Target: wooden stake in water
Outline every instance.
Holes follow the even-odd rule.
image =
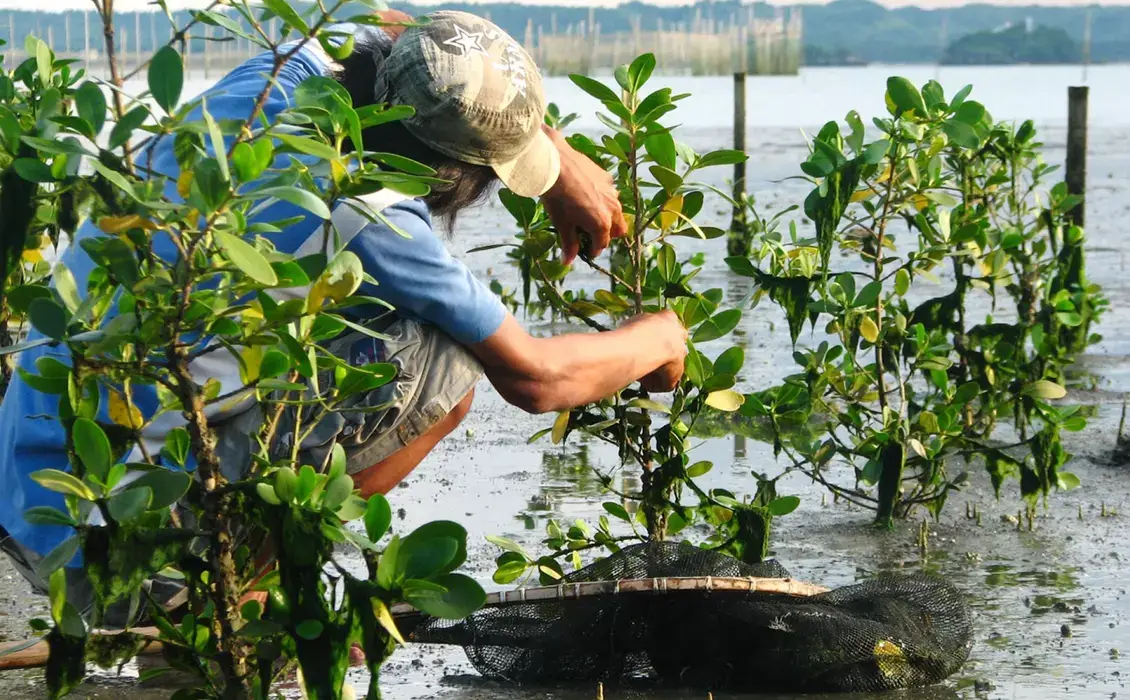
[[[83,12],[84,38],[84,54],[83,56],[85,69],[89,72],[90,56],[91,49],[90,44],[90,35],[89,12]]]
[[[1068,125],[1065,181],[1069,193],[1084,198],[1069,214],[1073,223],[1081,227],[1085,225],[1085,217],[1086,203],[1085,199],[1088,138],[1088,106],[1089,88],[1085,86],[1068,87]]]
[[[748,256],[751,242],[746,220],[746,162],[742,161],[734,164],[732,197],[735,200],[727,247],[730,256]],[[742,71],[734,74],[734,150],[746,152],[746,73]]]

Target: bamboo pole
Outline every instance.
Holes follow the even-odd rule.
[[[746,162],[742,161],[734,164],[733,185],[733,196],[734,202],[727,247],[729,255],[745,257],[749,254],[751,242],[746,219]],[[744,153],[746,149],[746,72],[734,73],[734,110],[733,141],[734,149]]]
[[[25,640],[27,641],[0,645],[0,671],[5,671],[38,668],[46,665],[49,654],[49,648],[46,641],[38,640]],[[159,636],[159,631],[155,626],[130,630],[134,634],[150,639],[138,656],[146,656],[160,654],[163,648],[161,642],[156,640]],[[123,633],[119,631],[94,632],[95,636],[116,636]],[[10,649],[20,649],[10,653]]]

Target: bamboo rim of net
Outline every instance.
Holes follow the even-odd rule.
[[[808,597],[828,592],[827,588],[788,578],[714,577],[661,577],[657,578],[627,579],[570,583],[508,590],[488,594],[484,607],[499,607],[531,602],[554,601],[615,595],[660,594],[684,592],[731,593],[764,593],[785,595],[795,597]],[[410,604],[404,603],[391,607],[393,615],[412,615],[419,614]]]

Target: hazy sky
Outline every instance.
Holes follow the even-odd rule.
[[[1094,0],[979,0],[991,4],[1016,5],[1033,5],[1085,6],[1095,4]],[[878,0],[884,4],[891,6],[916,5],[935,9],[968,4],[965,0]],[[38,4],[41,9],[86,9],[92,6],[89,0],[42,0]],[[519,0],[527,4],[547,4],[588,5],[592,4],[603,6],[619,4],[613,0]],[[124,11],[130,11],[151,6],[149,0],[115,0],[115,8]],[[0,0],[0,9],[25,9],[29,7],[27,0]],[[206,0],[169,0],[169,5],[179,7],[198,6],[206,4]],[[669,5],[689,4],[690,0],[646,0],[653,3]],[[776,0],[775,4],[807,4],[824,0]],[[1096,4],[1109,5],[1130,5],[1130,0],[1102,0]]]

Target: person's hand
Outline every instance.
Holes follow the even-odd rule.
[[[639,315],[628,320],[626,324],[646,324],[652,336],[670,359],[663,365],[640,379],[641,388],[650,393],[665,393],[674,390],[684,374],[687,338],[689,334],[676,314],[669,310],[665,310],[656,313]]]
[[[608,246],[611,240],[628,234],[627,227],[612,176],[584,155],[574,150],[559,132],[544,125],[544,130],[556,144],[560,155],[561,166],[558,180],[541,199],[558,232],[562,250],[562,262],[567,265],[572,263],[580,251],[582,233],[588,234],[588,255],[595,258]]]
[[[376,13],[381,20],[388,22],[411,22],[413,18],[404,12],[392,9],[387,9]],[[385,25],[381,27],[395,42],[407,27],[400,25]]]
[[[665,393],[673,391],[678,385],[685,371],[685,354],[664,365],[651,373],[640,379],[640,385],[642,389],[650,393]]]

